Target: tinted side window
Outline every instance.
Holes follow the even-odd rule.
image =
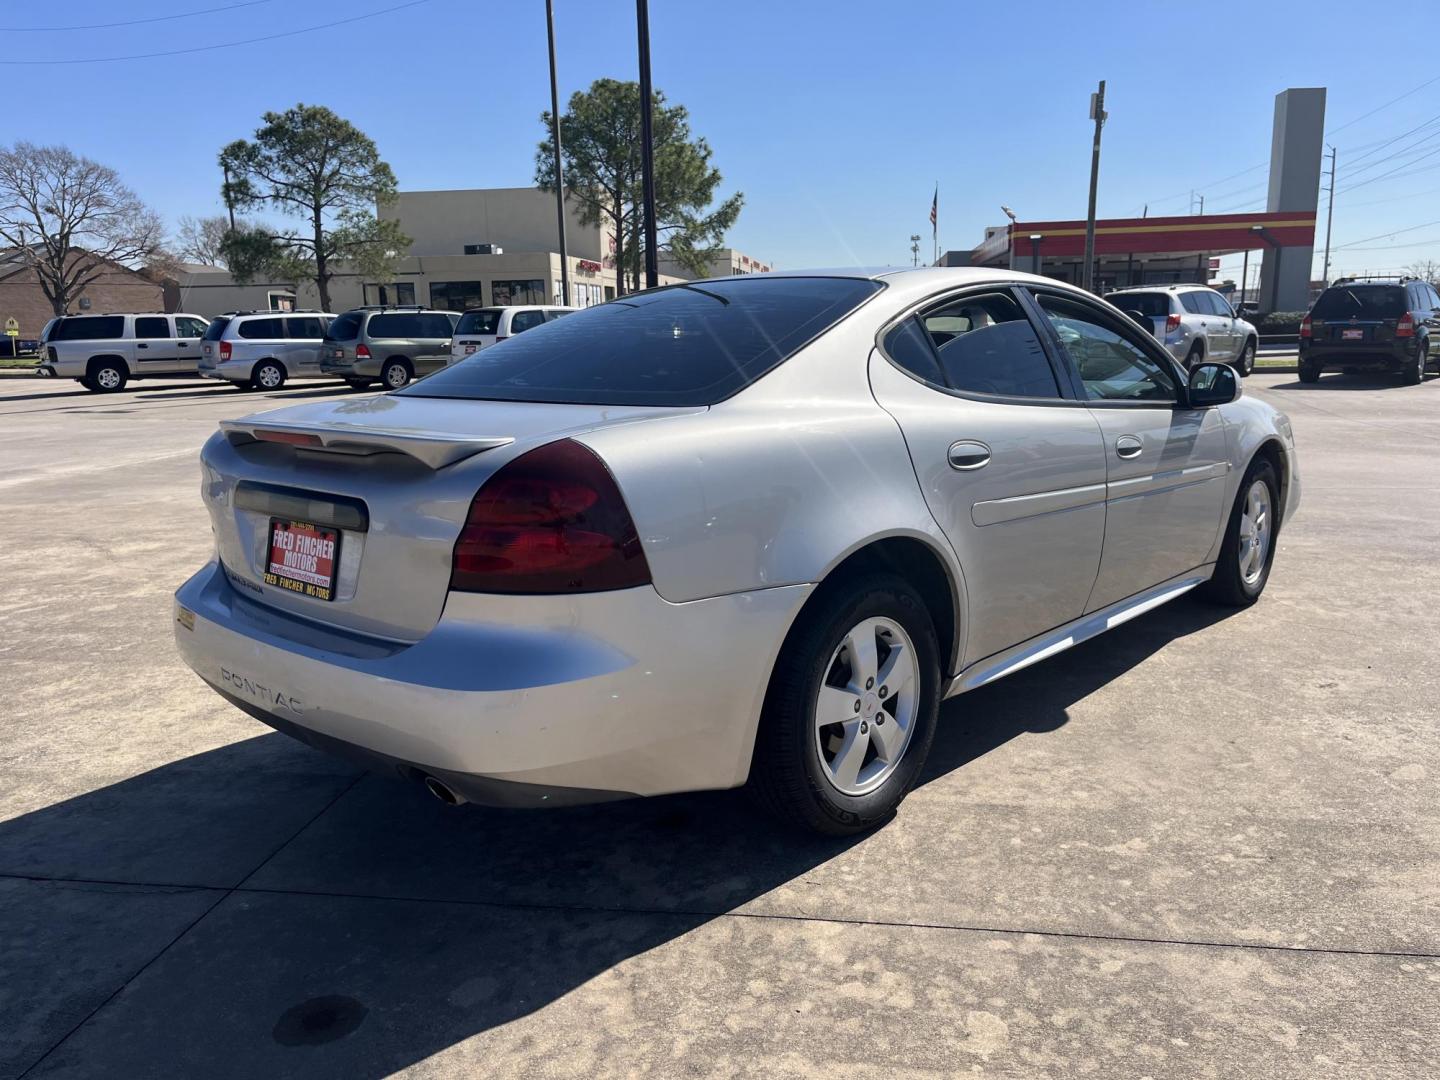
[[[1177,400],[1175,381],[1163,366],[1098,312],[1081,303],[1053,295],[1041,294],[1037,298],[1080,375],[1089,398],[1095,400],[1172,402]]]
[[[244,321],[239,324],[237,332],[241,338],[250,339],[279,339],[284,337],[283,326],[283,320],[279,318],[261,318]]]
[[[437,313],[428,313],[418,316],[421,330],[419,336],[427,338],[450,338],[453,334],[454,325],[448,315]]]
[[[140,339],[169,339],[171,335],[169,320],[162,316],[135,317],[135,338]]]
[[[465,311],[460,320],[456,332],[462,334],[492,335],[496,333],[501,314],[501,309],[489,309]]]
[[[382,313],[371,316],[366,333],[370,338],[419,338],[425,336],[422,332],[420,315],[414,314]]]
[[[884,350],[894,363],[920,380],[933,385],[944,387],[948,385],[941,370],[931,339],[917,318],[909,318],[893,329],[884,341]]]
[[[1212,314],[1213,312],[1208,302],[1207,294],[1199,292],[1188,292],[1179,294],[1179,299],[1186,312],[1193,314]]]
[[[201,320],[195,318],[183,316],[176,316],[177,336],[187,338],[203,336],[208,328],[208,324]]]
[[[947,385],[957,390],[990,395],[1038,398],[1058,398],[1061,393],[1040,341],[1018,301],[1008,293],[998,292],[966,296],[925,312],[921,319],[936,348],[937,357]]]
[[[1124,293],[1107,295],[1106,299],[1123,312],[1136,311],[1148,317],[1167,317],[1170,312],[1170,296],[1164,293]]]
[[[286,336],[290,339],[320,339],[323,335],[323,325],[320,319],[316,317],[290,317],[285,320],[286,326]]]
[[[511,329],[511,334],[517,334],[540,325],[545,321],[544,313],[537,311],[522,311],[516,313],[512,316]]]
[[[1431,309],[1440,309],[1440,294],[1437,294],[1433,286],[1427,284],[1425,287],[1426,293],[1426,298]]]
[[[1208,293],[1203,295],[1205,295],[1214,313],[1215,314],[1227,318],[1232,317],[1233,313],[1231,308],[1225,298],[1216,293]]]
[[[545,316],[548,321],[553,321],[562,317],[574,313],[568,310],[550,310],[545,312]]]
[[[118,339],[124,334],[125,320],[123,315],[93,317],[65,318],[52,332],[51,341]]]

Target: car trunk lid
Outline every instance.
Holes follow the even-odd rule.
[[[221,432],[206,445],[204,490],[221,560],[237,589],[253,600],[347,630],[401,642],[418,641],[438,622],[448,594],[453,548],[476,491],[506,462],[537,445],[598,428],[699,409],[565,405],[386,396],[308,404],[220,424]]]

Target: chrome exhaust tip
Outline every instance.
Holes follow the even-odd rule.
[[[457,806],[463,804],[466,800],[441,781],[433,776],[425,776],[422,782],[427,791],[438,800],[449,806]]]

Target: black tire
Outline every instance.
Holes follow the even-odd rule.
[[[935,629],[923,601],[907,581],[895,574],[876,574],[827,585],[792,629],[780,653],[771,678],[755,742],[749,784],[751,794],[764,810],[787,823],[827,835],[849,835],[869,829],[888,819],[918,778],[934,738],[940,695],[940,667]],[[893,770],[879,787],[862,795],[847,795],[831,783],[821,758],[815,723],[816,703],[833,657],[850,630],[869,617],[895,622],[914,645],[919,688],[911,734]]]
[[[1417,385],[1423,382],[1425,369],[1428,357],[1428,348],[1424,340],[1420,339],[1417,343],[1414,357],[1407,361],[1406,366],[1400,371],[1402,385]]]
[[[404,387],[413,379],[413,369],[409,362],[402,358],[392,358],[383,365],[380,375],[381,384],[388,390],[395,390]]]
[[[1256,354],[1256,341],[1248,338],[1237,361],[1236,367],[1241,377],[1247,377],[1251,375],[1254,369]]]
[[[95,360],[90,363],[87,374],[88,382],[84,383],[88,389],[100,393],[118,392],[123,389],[128,379],[128,371],[123,362],[115,360]]]
[[[1299,381],[1303,383],[1312,384],[1318,382],[1321,372],[1321,368],[1319,364],[1313,363],[1308,363],[1302,360],[1298,365],[1298,373]]]
[[[1185,361],[1185,367],[1187,371],[1191,371],[1204,360],[1204,349],[1198,342],[1190,349]]]
[[[98,392],[99,388],[93,382],[88,375],[76,379],[77,382],[90,392]]]
[[[1209,599],[1224,606],[1247,607],[1255,603],[1264,591],[1273,562],[1282,520],[1281,515],[1280,486],[1274,465],[1268,459],[1258,458],[1253,461],[1242,480],[1225,529],[1225,534],[1214,571],[1204,590]],[[1263,482],[1268,486],[1270,523],[1268,543],[1258,575],[1248,582],[1241,568],[1241,525],[1250,489],[1256,482]]]
[[[351,389],[360,390],[368,389],[372,385],[372,381],[367,379],[360,379],[348,378],[344,380]]]
[[[256,364],[252,371],[250,384],[254,389],[269,391],[277,390],[284,386],[287,375],[284,366],[275,360],[265,360]]]

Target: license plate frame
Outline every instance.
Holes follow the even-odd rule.
[[[477,349],[477,345],[474,343],[464,343],[464,351],[465,355],[472,355]]]
[[[265,561],[261,574],[265,584],[297,594],[328,602],[335,600],[340,565],[342,533],[341,529],[292,518],[270,517],[266,540]],[[323,545],[328,541],[330,546],[327,550]],[[277,543],[280,558],[277,564]]]
[[[1364,340],[1365,332],[1363,328],[1344,328],[1341,332],[1341,341],[1359,341]]]

